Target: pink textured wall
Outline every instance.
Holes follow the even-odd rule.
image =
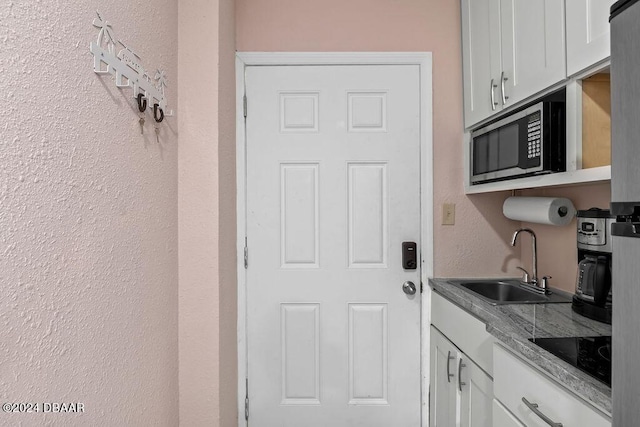
[[[576,230],[576,220],[574,219],[568,226],[560,227],[538,224],[522,223],[523,226],[531,228],[537,234],[538,256],[538,266],[539,276],[547,275],[554,277],[550,282],[552,286],[573,293],[575,288],[577,265]],[[611,197],[609,182],[582,186],[561,188],[530,190],[520,192],[524,196],[560,197],[566,197],[570,199],[578,210],[585,210],[594,207],[608,210]],[[524,238],[521,243],[522,253],[522,259],[529,270],[531,262],[531,246],[527,237],[523,236]]]
[[[180,424],[187,426],[237,426],[236,286],[235,261],[236,246],[235,231],[235,63],[234,48],[235,42],[234,1],[180,0],[179,5],[179,127],[180,133],[179,156],[179,246],[180,282],[179,302],[180,312]]]
[[[236,124],[235,51],[235,0],[220,0],[220,37],[219,46],[220,50],[219,65],[219,131],[218,135],[220,220],[218,228],[220,261],[219,267],[220,299],[219,303],[220,317],[220,344],[221,348],[219,366],[220,372],[220,426],[237,426],[238,409],[237,404],[237,298],[236,249],[237,245],[236,232],[236,136],[235,132]]]
[[[172,108],[176,107],[177,67],[177,4],[171,0],[157,0],[153,4],[125,1],[70,0],[65,2],[51,1],[3,2],[0,7],[0,207],[0,402],[83,402],[84,414],[0,414],[0,424],[30,426],[140,426],[144,425],[175,426],[178,422],[178,391],[177,130],[175,117],[164,120],[158,145],[149,115],[144,135],[140,134],[137,109],[131,91],[117,89],[111,77],[95,75],[89,45],[99,32],[91,24],[97,9],[112,24],[116,37],[135,49],[147,69],[163,68],[168,78],[167,96]]]
[[[461,48],[460,43],[460,6],[458,1],[416,0],[354,0],[350,1],[330,0],[285,0],[275,1],[253,0],[236,0],[237,47],[240,51],[433,51],[434,166],[435,276],[502,276],[515,273],[514,268],[517,263],[514,257],[520,253],[507,244],[516,226],[502,216],[502,202],[509,194],[503,193],[466,197],[463,189]],[[444,202],[456,204],[456,226],[440,226],[442,207]]]

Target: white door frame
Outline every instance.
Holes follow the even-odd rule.
[[[246,66],[283,65],[418,65],[420,69],[420,115],[421,225],[421,248],[422,261],[421,280],[424,285],[421,297],[421,326],[422,426],[428,426],[430,346],[429,340],[430,308],[431,297],[427,279],[433,276],[433,197],[432,82],[432,56],[430,52],[341,52],[337,53],[267,52],[238,52],[236,56],[236,166],[237,188],[237,252],[238,308],[237,327],[238,359],[238,401],[239,427],[246,427],[245,408],[247,365],[247,303],[245,258],[246,214],[246,134],[244,113],[245,71]]]

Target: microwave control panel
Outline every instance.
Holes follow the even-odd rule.
[[[527,131],[527,147],[528,145],[527,158],[530,159],[536,159],[541,157],[541,111],[536,112],[528,116]]]

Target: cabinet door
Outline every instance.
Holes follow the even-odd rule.
[[[524,425],[518,421],[516,417],[511,414],[504,406],[494,399],[493,402],[493,427],[524,427]]]
[[[431,327],[431,353],[430,357],[431,361],[430,380],[430,426],[435,427],[447,427],[454,426],[456,422],[456,371],[457,349],[441,334],[435,328]]]
[[[457,372],[458,376],[457,386],[460,393],[460,414],[461,418],[460,423],[461,427],[493,427],[492,418],[493,383],[491,378],[474,363],[466,357],[465,353],[460,353]]]
[[[503,80],[499,83],[504,85],[504,93],[501,89],[501,101],[507,106],[520,101],[561,81],[566,77],[565,50],[565,27],[564,2],[556,0],[501,0],[502,58]]]
[[[500,76],[501,59],[499,29],[499,0],[462,0],[461,4],[462,26],[463,76],[465,127],[468,128],[491,115],[495,111],[500,110],[498,80]]]
[[[610,49],[609,9],[615,0],[566,0],[567,26],[566,30],[567,44],[567,75],[572,75],[609,57]]]

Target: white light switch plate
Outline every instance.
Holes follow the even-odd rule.
[[[442,225],[454,225],[455,223],[455,204],[451,203],[445,203],[443,204],[442,215]]]

